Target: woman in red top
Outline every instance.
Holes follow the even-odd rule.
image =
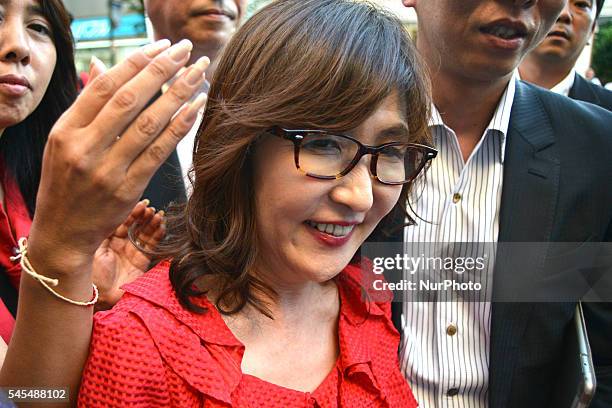
[[[0,5],[0,368],[4,359],[4,348],[11,338],[15,322],[18,293],[22,271],[19,260],[15,258],[19,238],[28,236],[31,228],[41,176],[42,157],[48,135],[54,123],[76,98],[76,75],[74,67],[73,46],[69,25],[69,16],[62,3],[56,0],[39,1],[7,0]],[[105,302],[108,309],[122,293],[119,287],[123,280],[143,274],[151,260],[129,244],[126,232],[129,225],[125,224],[100,246],[93,267],[93,274],[100,290],[100,306]],[[150,226],[161,225],[161,214],[154,217],[154,209],[146,209],[145,203],[139,203],[128,222],[139,221]],[[70,226],[69,220],[64,220],[63,226]],[[119,260],[118,267],[114,267],[113,260]],[[35,315],[29,314],[28,319],[36,320]]]
[[[139,252],[127,239],[127,226],[142,214],[140,221],[151,228],[144,232],[152,245],[164,233],[160,218],[139,199],[151,176],[195,122],[198,109],[205,103],[202,96],[187,107],[180,109],[202,86],[207,59],[186,69],[163,96],[147,107],[152,96],[187,63],[192,45],[186,41],[171,47],[168,40],[149,45],[107,72],[100,62],[92,61],[92,81],[76,100],[76,79],[69,16],[61,0],[1,0],[0,5],[0,348],[0,387],[69,387],[74,403],[91,336],[94,292],[92,278],[99,290],[99,306],[109,307],[121,294],[120,285],[143,273],[149,268],[150,258]],[[151,127],[152,117],[159,127]],[[2,361],[7,343],[6,360]]]
[[[216,68],[194,155],[194,190],[188,204],[171,219],[163,256],[172,259],[126,287],[126,294],[113,310],[96,315],[91,348],[78,398],[82,407],[352,407],[415,407],[417,403],[399,369],[397,351],[399,337],[390,320],[390,304],[362,298],[363,273],[358,264],[350,263],[362,243],[399,200],[404,208],[408,186],[436,151],[424,145],[429,103],[427,81],[413,47],[399,20],[369,4],[346,0],[288,0],[272,3],[253,17],[235,34]]]

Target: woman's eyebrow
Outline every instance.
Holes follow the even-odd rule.
[[[44,17],[43,9],[42,8],[39,4],[35,3],[33,4],[29,4],[27,7],[27,11],[28,15],[33,16],[31,15],[37,16]],[[4,1],[5,0],[0,0],[0,2]]]
[[[26,8],[28,15],[32,15],[43,16],[44,18],[44,15],[42,7],[37,3],[31,3]],[[0,6],[6,7],[12,0],[0,0]]]
[[[386,128],[378,132],[376,136],[376,141],[384,141],[390,138],[406,138],[409,134],[407,126],[403,124],[398,124]]]

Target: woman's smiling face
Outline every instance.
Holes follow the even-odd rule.
[[[258,230],[258,258],[256,262],[256,273],[268,279],[272,278],[279,283],[324,282],[336,276],[350,261],[357,250],[384,216],[394,207],[401,193],[402,185],[384,185],[371,177],[369,168],[371,156],[364,156],[356,166],[344,177],[334,180],[324,180],[308,177],[296,169],[294,162],[294,145],[289,141],[271,136],[262,140],[256,150],[254,161],[256,223]],[[349,133],[363,144],[377,145],[399,139],[390,135],[389,129],[408,129],[398,93],[394,92],[388,96],[366,121]]]

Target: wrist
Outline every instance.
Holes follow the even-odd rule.
[[[69,245],[47,238],[45,234],[32,228],[28,239],[27,250],[28,257],[33,267],[41,273],[51,278],[66,279],[78,278],[78,280],[86,279],[91,282],[91,275],[93,258],[93,254],[89,254],[81,251]]]
[[[91,284],[91,269],[82,264],[77,267],[73,265],[72,267],[67,264],[58,264],[52,267],[48,267],[53,261],[49,263],[47,259],[35,261],[40,267],[36,268],[32,262],[27,240],[26,236],[19,239],[19,255],[15,258],[18,258],[22,269],[20,293],[27,293],[34,294],[43,287],[50,292],[57,298],[68,303],[79,306],[90,306],[95,304],[99,297],[99,293],[95,285]],[[87,291],[93,289],[92,297],[88,299],[82,300],[87,295]],[[81,271],[80,273],[72,272],[73,267]]]

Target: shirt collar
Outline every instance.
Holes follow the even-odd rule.
[[[238,385],[242,374],[240,368],[244,347],[234,336],[224,323],[222,317],[206,299],[197,304],[202,307],[209,308],[209,312],[202,314],[196,314],[183,308],[176,297],[169,279],[170,262],[164,261],[135,281],[122,287],[128,295],[122,301],[129,311],[139,316],[147,327],[152,337],[167,363],[184,379],[201,392],[231,404],[231,394]],[[364,339],[371,333],[378,332],[370,325],[377,325],[376,330],[381,330],[380,321],[391,336],[398,336],[390,319],[390,303],[381,299],[374,301],[362,299],[364,281],[371,273],[366,274],[363,268],[357,265],[349,265],[336,277],[340,299],[340,315],[338,331],[340,347],[340,367],[347,376],[365,375],[369,380],[371,386],[384,393],[378,385],[385,378],[376,378],[372,369],[372,353],[376,353],[381,346],[371,339]],[[203,352],[200,348],[201,341],[235,349],[231,356],[235,362],[235,369],[224,373],[215,369],[216,365],[212,354]],[[142,311],[143,305],[128,305],[131,294],[164,309],[172,315],[152,313],[148,306]],[[178,344],[186,350],[185,355],[195,356],[185,365],[185,358],[170,349]],[[228,389],[211,386],[210,378],[215,378],[228,384]],[[183,324],[177,324],[177,320]]]
[[[170,261],[164,261],[138,279],[121,287],[125,292],[139,297],[170,312],[174,317],[195,332],[199,338],[208,343],[231,347],[243,347],[227,327],[219,313],[215,310],[213,305],[204,297],[191,299],[199,306],[209,310],[203,314],[199,314],[189,311],[182,306],[176,296],[169,279]],[[383,306],[393,297],[388,293],[368,293],[373,300],[362,299],[361,295],[364,284],[371,274],[367,274],[363,271],[369,264],[364,260],[366,267],[350,264],[336,277],[340,299],[340,315],[347,324],[343,329],[358,333],[363,324],[369,323],[369,319],[386,319]],[[359,359],[369,360],[369,353],[360,355]],[[350,358],[348,363],[354,363],[355,358]]]
[[[495,111],[484,133],[483,138],[489,131],[495,131],[499,133],[502,139],[501,148],[501,159],[503,164],[505,153],[506,141],[509,127],[510,117],[516,91],[516,83],[519,78],[518,75],[518,70],[515,71],[499,101]],[[434,104],[432,104],[431,113],[429,120],[429,127],[442,126],[448,130],[452,130],[444,122],[442,116]]]
[[[571,69],[569,73],[565,78],[552,88],[551,87],[550,91],[564,96],[568,96],[570,91],[574,84],[576,72],[575,69]]]
[[[184,308],[180,303],[171,284],[169,277],[170,261],[163,261],[138,279],[123,286],[125,292],[139,297],[150,303],[166,310],[197,334],[199,338],[208,343],[231,347],[241,347],[242,345],[229,330],[218,313],[212,313],[208,310],[202,314],[195,313]],[[190,299],[198,306],[207,309],[214,309],[214,306],[204,297]],[[212,326],[216,330],[211,330]]]
[[[576,72],[575,68],[572,68],[566,77],[553,87],[550,91],[561,95],[568,96],[570,91],[574,84]],[[517,80],[521,80],[520,73],[517,68],[516,73]]]

